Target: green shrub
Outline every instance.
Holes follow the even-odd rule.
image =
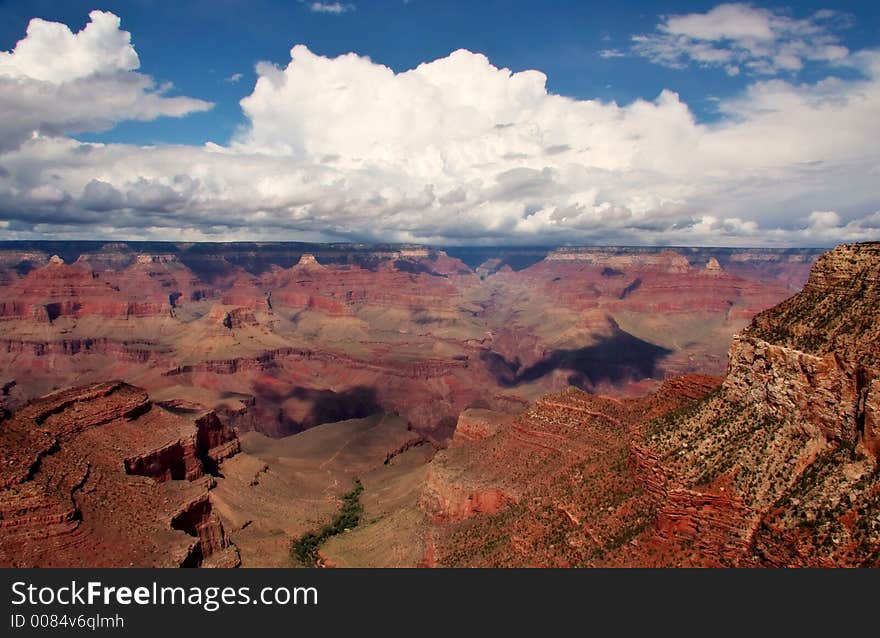
[[[335,518],[318,532],[310,532],[293,542],[291,549],[291,555],[303,565],[311,567],[316,566],[318,549],[326,540],[347,530],[355,528],[359,523],[364,510],[360,500],[360,496],[364,489],[360,480],[356,478],[353,489],[342,497],[343,504]]]

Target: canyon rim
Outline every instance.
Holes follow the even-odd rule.
[[[573,2],[441,3],[400,1],[205,3],[131,2],[26,2],[0,4],[0,565],[27,574],[34,568],[225,568],[154,573],[248,574],[231,568],[284,568],[284,575],[353,573],[289,568],[694,568],[880,567],[880,116],[880,16],[870,3],[793,3]]]

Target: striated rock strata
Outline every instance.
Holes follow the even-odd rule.
[[[2,422],[0,445],[4,452],[0,469],[0,566],[193,566],[211,564],[237,565],[237,551],[228,541],[219,518],[213,514],[209,492],[215,481],[205,473],[215,471],[219,462],[239,451],[236,434],[221,424],[213,413],[203,413],[195,420],[173,414],[153,404],[144,391],[121,382],[108,382],[59,392],[27,404]]]

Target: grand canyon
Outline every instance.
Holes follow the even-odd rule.
[[[853,244],[826,252],[810,249],[595,248],[434,248],[412,245],[246,243],[8,242],[0,245],[0,443],[4,452],[0,498],[0,563],[9,566],[551,566],[877,565],[880,530],[877,295],[880,278],[880,244]]]
[[[461,626],[461,617],[519,621],[531,612],[542,624],[573,612],[577,626],[626,620],[634,599],[649,623],[671,610],[768,609],[793,633],[787,608],[818,597],[827,609],[860,609],[871,586],[803,583],[805,594],[757,569],[762,583],[736,584],[736,597],[702,577],[725,579],[729,568],[880,568],[880,3],[766,0],[694,2],[680,0],[444,2],[333,0],[107,0],[97,9],[89,0],[0,2],[0,574],[11,580],[11,628],[113,627],[140,622],[132,598],[150,627],[199,627],[203,634],[242,634],[234,625],[303,628],[292,607],[322,599],[321,631],[365,631],[370,621],[409,629],[441,618]],[[156,600],[160,586],[187,582],[193,594],[247,590],[210,624],[202,601],[186,599],[193,622],[178,621],[177,600]],[[104,582],[102,604],[65,604],[49,580],[67,569]],[[642,572],[615,590],[613,568],[659,568],[671,579],[701,567],[694,594]],[[718,626],[718,617],[677,623],[674,628]],[[109,571],[94,568],[222,568]],[[486,614],[489,605],[524,613]]]

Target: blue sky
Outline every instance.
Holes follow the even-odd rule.
[[[78,136],[84,140],[142,143],[226,143],[236,127],[244,121],[238,101],[250,92],[255,79],[254,66],[260,60],[286,64],[291,46],[300,42],[321,55],[334,56],[353,51],[400,72],[463,48],[484,53],[495,65],[513,70],[538,69],[548,75],[548,90],[563,95],[628,103],[637,98],[653,99],[664,89],[676,90],[702,120],[716,119],[714,99],[740,92],[750,79],[746,75],[732,78],[715,68],[666,69],[639,57],[601,58],[600,50],[627,48],[631,35],[651,31],[661,15],[706,11],[719,3],[702,1],[488,0],[469,4],[442,0],[360,0],[353,9],[339,14],[312,12],[308,3],[295,0],[202,0],[175,2],[156,0],[90,1],[19,0],[0,2],[0,50],[12,49],[34,15],[81,29],[91,9],[109,10],[122,18],[122,27],[130,32],[142,62],[141,70],[161,81],[173,81],[176,92],[214,102],[216,108],[181,119],[163,118],[149,122],[123,122],[111,131]],[[856,16],[851,27],[839,31],[845,44],[855,50],[880,43],[880,3],[861,0],[826,2],[757,3],[801,16],[829,6]],[[811,65],[795,76],[806,82],[828,70],[821,65]],[[238,72],[243,76],[236,84],[223,81]]]
[[[85,238],[358,240],[453,244],[825,245],[880,237],[880,3],[859,1],[719,2],[665,0],[630,2],[359,0],[198,0],[184,3],[149,0],[109,2],[0,1],[0,230],[5,238]]]

